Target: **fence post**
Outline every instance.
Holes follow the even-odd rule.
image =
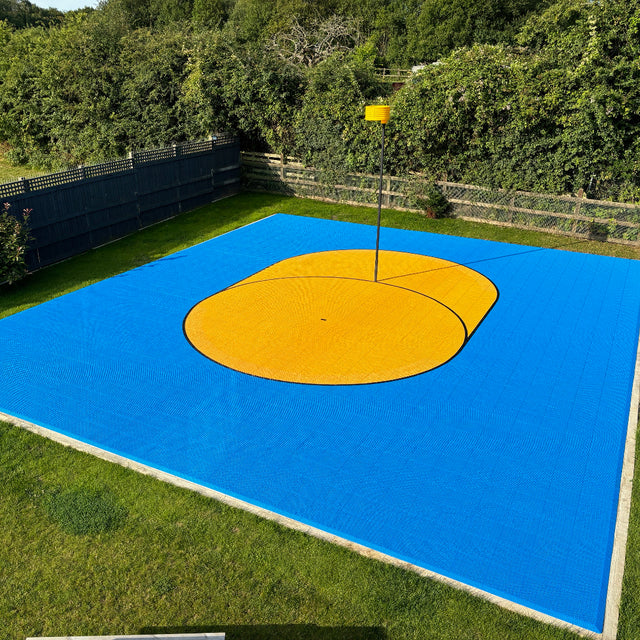
[[[572,234],[577,234],[577,226],[578,220],[577,218],[580,214],[582,203],[584,196],[584,191],[581,187],[577,193],[577,201],[573,211],[574,218],[571,231]]]
[[[128,160],[129,158],[131,168],[134,174],[135,190],[136,212],[136,216],[137,228],[141,230],[142,226],[141,210],[139,190],[140,191],[138,172],[136,171],[135,156],[135,151],[130,151],[128,155]]]
[[[27,194],[30,190],[29,181],[28,179],[24,177],[20,177],[19,179],[23,193]]]
[[[83,189],[81,193],[82,207],[84,214],[84,219],[86,226],[89,238],[89,245],[93,248],[93,236],[92,229],[89,218],[89,208],[87,204],[86,195],[86,189]],[[81,180],[86,180],[86,175],[85,168],[83,164],[77,166],[79,171]]]

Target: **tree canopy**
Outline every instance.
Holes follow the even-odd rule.
[[[0,0],[0,21],[6,21],[15,28],[26,28],[41,25],[59,24],[63,17],[63,13],[55,9],[44,9],[37,6],[26,0]]]
[[[245,149],[294,154],[337,178],[339,171],[375,172],[378,160],[377,139],[363,120],[364,105],[381,100],[393,106],[388,131],[387,169],[396,173],[419,171],[477,184],[563,193],[586,189],[589,195],[635,201],[640,195],[640,6],[621,0],[490,0],[480,5],[463,0],[272,0],[104,0],[96,10],[71,12],[50,21],[7,21],[7,8],[34,6],[25,0],[0,0],[0,118],[0,141],[10,146],[12,159],[51,169],[121,156],[130,150],[207,136],[219,130],[235,131]],[[381,81],[376,67],[425,64],[397,93]]]

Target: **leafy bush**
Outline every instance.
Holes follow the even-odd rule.
[[[418,205],[424,210],[427,217],[434,218],[442,218],[449,217],[451,212],[451,205],[444,194],[435,185],[431,185],[426,191],[423,197],[418,197],[417,200]]]
[[[591,239],[604,241],[607,239],[609,231],[608,225],[604,222],[598,221],[594,218],[589,223],[589,236]]]
[[[49,517],[55,522],[67,533],[78,535],[94,534],[112,530],[121,525],[127,514],[126,509],[118,503],[114,495],[106,490],[97,490],[82,488],[75,488],[64,491],[55,492],[48,497],[45,506]]]
[[[408,181],[406,187],[406,192],[409,198],[409,204],[418,208],[423,211],[426,216],[430,218],[442,218],[451,217],[452,213],[452,208],[451,204],[438,186],[432,181],[427,181],[423,178],[412,177]]]
[[[386,139],[385,170],[395,176],[417,171],[455,182],[564,195],[586,189],[590,198],[640,202],[640,84],[638,78],[640,5],[626,0],[490,0],[479,5],[468,0],[426,0],[349,2],[330,0],[324,3],[296,0],[109,0],[94,11],[65,14],[58,27],[14,29],[0,19],[0,141],[10,144],[9,159],[53,170],[121,157],[131,150],[203,138],[216,131],[235,131],[244,150],[294,155],[323,172],[323,180],[336,185],[349,173],[376,173],[379,160],[378,135],[363,119],[364,106],[382,101],[393,108]],[[379,66],[429,62],[396,92],[381,81]]]
[[[11,284],[23,277],[27,271],[25,257],[28,243],[30,239],[28,225],[31,209],[23,209],[21,220],[8,213],[11,205],[5,202],[0,213],[0,284],[4,282]]]

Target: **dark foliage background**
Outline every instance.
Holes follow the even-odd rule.
[[[640,5],[622,0],[489,0],[480,4],[466,0],[271,0],[106,0],[96,9],[65,13],[39,9],[25,0],[0,0],[0,123],[0,137],[13,161],[50,170],[122,156],[131,150],[204,137],[223,130],[238,133],[244,149],[296,155],[336,179],[346,171],[376,172],[379,138],[363,118],[364,104],[381,101],[393,106],[388,132],[387,170],[399,174],[416,171],[456,181],[566,194],[582,189],[591,197],[636,201],[640,195]],[[416,64],[425,65],[395,94],[380,78],[379,67],[409,67]]]

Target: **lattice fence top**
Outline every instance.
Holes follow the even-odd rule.
[[[116,160],[107,162],[97,165],[88,166],[84,168],[86,178],[100,177],[112,174],[117,174],[132,170],[133,166],[130,159],[126,159],[122,160]]]
[[[0,198],[23,195],[31,191],[36,191],[71,184],[86,179],[118,174],[134,169],[134,161],[138,165],[176,158],[182,156],[210,152],[217,146],[232,143],[237,140],[231,135],[227,134],[221,134],[208,140],[178,144],[163,148],[132,153],[129,158],[109,161],[103,163],[81,167],[27,179],[23,178],[17,181],[0,184]]]
[[[175,147],[171,147],[159,149],[140,151],[132,155],[137,163],[141,163],[152,162],[172,158],[176,156],[177,146]]]
[[[187,143],[182,146],[180,151],[181,155],[195,154],[209,151],[212,147],[212,142],[214,143],[217,141],[203,141],[199,142],[195,142]]]
[[[0,186],[0,198],[21,195],[26,192],[25,187],[24,180],[20,180],[14,182],[2,184]]]
[[[206,152],[211,150],[213,146],[218,146],[235,142],[236,140],[233,136],[226,134],[223,134],[214,136],[210,139],[205,141],[191,142],[185,143],[180,146],[180,154],[183,155],[194,154]]]
[[[30,190],[36,190],[49,188],[71,183],[80,180],[84,177],[83,174],[82,169],[78,168],[69,170],[31,178],[27,182]]]

